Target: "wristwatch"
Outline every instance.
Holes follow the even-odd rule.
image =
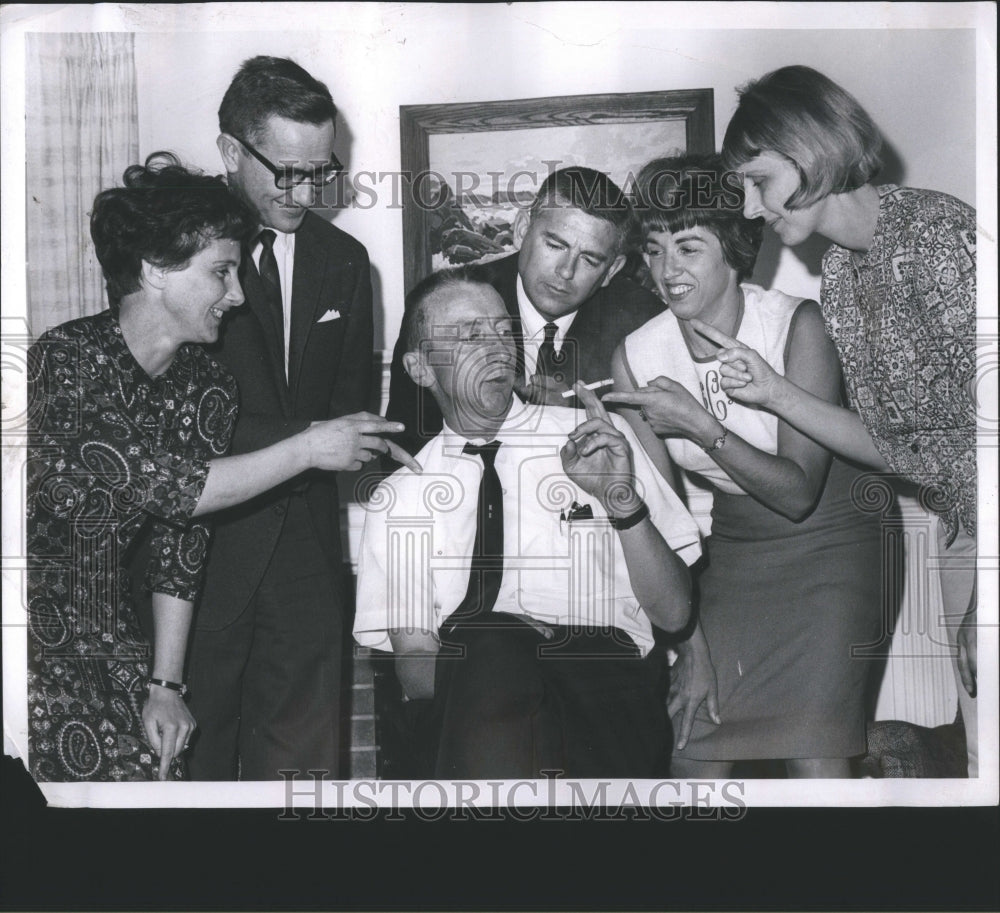
[[[180,683],[167,680],[152,678],[148,678],[146,685],[148,691],[150,686],[155,685],[179,693],[181,697],[185,696],[188,692],[188,686],[184,683]]]
[[[629,529],[637,525],[651,515],[649,509],[645,502],[642,502],[638,508],[632,513],[624,517],[618,518],[610,516],[607,519],[614,530],[621,531]]]
[[[728,434],[728,429],[724,426],[722,426],[722,434],[714,439],[711,445],[707,447],[703,447],[703,450],[707,453],[711,453],[720,449],[725,445]]]

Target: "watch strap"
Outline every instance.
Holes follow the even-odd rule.
[[[650,516],[650,512],[648,506],[643,502],[639,508],[631,514],[621,518],[617,518],[609,516],[609,523],[615,530],[620,531],[629,529],[637,525]]]
[[[147,691],[150,686],[155,685],[179,693],[182,697],[187,694],[188,690],[186,683],[180,683],[162,679],[152,678],[147,679]]]

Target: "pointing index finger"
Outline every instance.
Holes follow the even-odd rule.
[[[404,431],[406,427],[401,423],[388,420],[380,416],[373,416],[372,418],[359,421],[356,424],[354,430],[363,435],[379,435],[397,433]]]
[[[696,318],[691,318],[690,323],[693,329],[701,335],[723,348],[743,347],[739,341],[723,333],[714,327]]]
[[[630,392],[610,393],[602,397],[602,402],[608,402],[617,403],[634,406],[642,406],[649,405],[653,401],[654,393],[647,388],[644,388]]]
[[[388,445],[388,453],[393,459],[409,468],[414,472],[418,474],[422,474],[422,466],[406,451],[400,446],[394,442],[390,441],[385,441]]]

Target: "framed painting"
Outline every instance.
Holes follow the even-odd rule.
[[[712,88],[638,93],[569,96],[471,103],[400,106],[401,156],[404,182],[403,207],[404,274],[407,291],[434,269],[498,257],[513,251],[512,225],[517,212],[529,205],[542,181],[554,170],[580,164],[605,172],[627,191],[636,172],[648,159],[673,152],[714,152],[714,108]]]

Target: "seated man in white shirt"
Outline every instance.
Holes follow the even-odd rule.
[[[697,526],[621,420],[608,414],[595,394],[578,384],[574,389],[585,409],[523,404],[513,396],[516,348],[504,302],[473,266],[428,276],[409,296],[402,330],[408,340],[405,368],[416,383],[429,389],[443,412],[444,429],[416,455],[424,471],[399,470],[381,484],[369,502],[361,549],[354,635],[361,645],[390,651],[406,698],[428,701],[423,727],[429,746],[427,776],[452,779],[539,777],[544,770],[558,770],[570,777],[654,777],[669,743],[669,727],[660,687],[664,656],[654,646],[652,625],[669,632],[683,628],[690,618],[690,565],[701,553]]]

